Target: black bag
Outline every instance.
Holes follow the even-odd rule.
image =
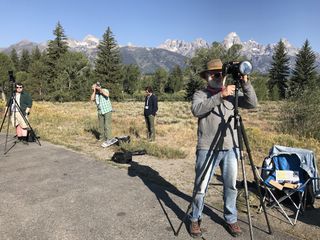
[[[29,130],[27,130],[27,142],[36,142],[36,137],[33,131]]]
[[[118,141],[117,140],[117,145],[120,145],[122,143],[130,143],[130,136],[118,136],[120,137],[115,137]]]
[[[144,150],[136,150],[138,151],[129,152],[131,151],[121,152],[115,152],[111,159],[113,161],[119,163],[130,163],[132,160],[132,156],[135,155],[142,155],[146,154],[146,151]]]
[[[130,152],[115,152],[113,156],[112,157],[112,161],[119,163],[130,163],[132,160],[132,153]]]

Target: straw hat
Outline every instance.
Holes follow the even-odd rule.
[[[205,78],[206,78],[206,74],[208,71],[217,70],[222,70],[222,67],[223,65],[220,59],[213,59],[207,63],[207,69],[200,72],[200,77]]]

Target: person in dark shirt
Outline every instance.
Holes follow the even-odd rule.
[[[30,113],[32,105],[32,99],[30,95],[26,92],[23,89],[23,85],[20,83],[16,83],[15,86],[15,90],[14,97],[15,101],[12,102],[8,99],[6,108],[7,107],[11,107],[11,121],[16,130],[16,135],[19,141],[21,141],[25,143],[27,142],[27,138],[28,122],[25,121],[28,120],[28,116]],[[11,106],[7,105],[11,103]],[[17,104],[18,106],[15,105]]]
[[[147,137],[149,141],[155,141],[155,124],[154,126],[155,118],[156,114],[158,110],[158,100],[156,96],[156,95],[153,94],[153,91],[151,87],[149,86],[145,88],[146,94],[144,108],[144,113],[147,130]]]

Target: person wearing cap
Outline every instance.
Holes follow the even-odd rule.
[[[102,88],[102,87],[99,81],[91,86],[93,91],[91,97],[91,101],[95,101],[97,107],[99,126],[99,135],[100,133],[99,139],[104,141],[101,146],[103,147],[107,147],[112,137],[112,107],[109,95],[109,90],[105,88]]]
[[[237,221],[237,214],[236,203],[237,193],[236,184],[239,154],[237,131],[234,127],[234,118],[228,123],[229,116],[233,116],[235,98],[234,94],[235,90],[235,85],[224,86],[224,82],[226,78],[222,73],[222,63],[220,59],[213,59],[207,63],[207,69],[201,72],[200,76],[207,80],[207,87],[202,90],[196,91],[193,96],[191,109],[194,116],[198,118],[198,123],[196,155],[194,191],[195,197],[192,206],[192,211],[190,215],[190,234],[194,237],[201,237],[202,234],[200,226],[204,204],[204,200],[208,185],[212,177],[217,166],[220,166],[223,184],[224,218],[226,224],[226,228],[233,237],[240,236],[242,232]],[[254,108],[257,104],[257,98],[255,92],[246,75],[243,75],[239,81],[243,81],[242,87],[242,93],[239,91],[238,106],[244,108]],[[203,173],[206,168],[207,164],[211,165],[200,183]]]

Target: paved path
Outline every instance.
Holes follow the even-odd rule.
[[[129,169],[119,169],[105,162],[95,160],[86,156],[46,142],[41,141],[42,146],[32,143],[25,145],[21,143],[16,144],[8,153],[4,155],[4,137],[3,133],[0,137],[0,239],[13,240],[18,240],[22,239],[57,240],[63,239],[67,240],[132,239],[162,240],[173,239],[192,239],[183,225],[178,237],[174,236],[173,228],[176,230],[190,201],[190,197],[174,188],[160,176],[157,177],[166,185],[161,187],[156,184],[146,180],[148,174],[158,174],[152,168],[133,162]],[[215,209],[206,207],[203,225],[206,229],[203,239],[233,239],[223,227],[222,214]],[[254,227],[254,239],[295,239],[282,233],[267,234],[266,226]],[[244,233],[239,239],[250,239],[248,227],[246,219],[242,219],[241,223]],[[12,145],[13,141],[9,137],[8,148]]]

